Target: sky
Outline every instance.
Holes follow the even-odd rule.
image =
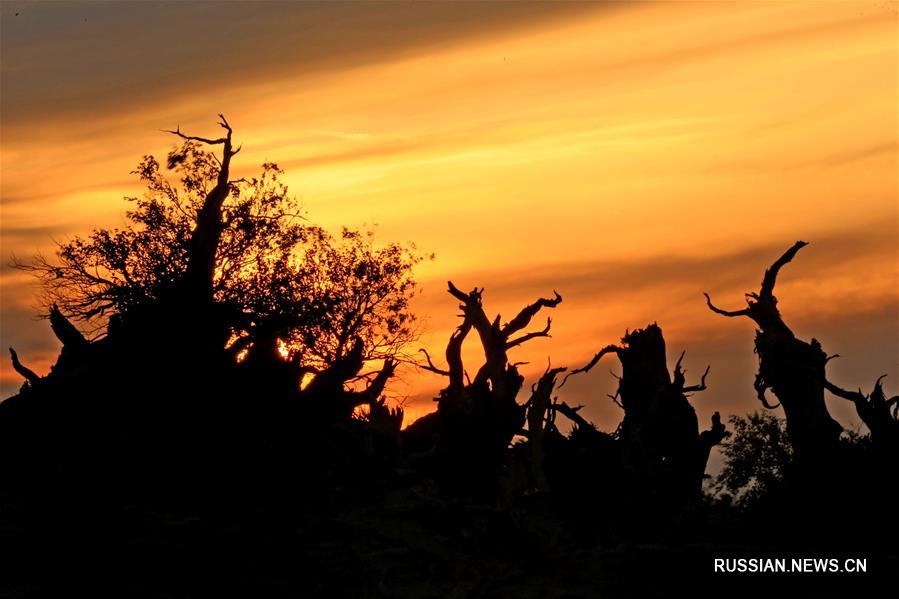
[[[552,336],[512,350],[530,383],[548,364],[581,367],[598,349],[632,330],[657,321],[665,332],[671,367],[682,349],[689,382],[711,365],[707,391],[691,398],[704,426],[716,409],[726,416],[762,409],[752,387],[756,366],[751,321],[718,317],[704,307],[704,290],[723,308],[740,309],[744,292],[757,290],[764,269],[798,238],[811,243],[781,273],[776,291],[785,320],[803,339],[818,338],[827,353],[842,355],[828,365],[829,379],[844,388],[870,390],[876,376],[887,373],[886,392],[899,393],[899,268],[897,264],[897,73],[897,2],[835,2],[499,3],[4,2],[0,8],[0,344],[15,346],[23,362],[43,374],[54,361],[59,346],[38,314],[37,290],[26,274],[8,268],[9,258],[53,253],[54,241],[124,223],[125,196],[141,193],[132,171],[144,153],[165,154],[175,141],[161,130],[177,126],[196,135],[218,136],[215,114],[225,113],[243,150],[234,163],[235,176],[252,175],[267,160],[278,162],[311,220],[327,227],[376,225],[378,240],[411,242],[437,258],[417,269],[422,292],[413,305],[425,328],[420,344],[439,357],[458,318],[457,304],[446,292],[447,279],[464,289],[483,286],[486,312],[511,318],[522,306],[557,290],[565,299],[553,312]],[[572,379],[559,394],[605,431],[616,428],[622,414],[607,396],[616,387],[617,362],[608,357],[597,369]],[[434,408],[432,399],[445,382],[435,374],[406,370],[389,390],[406,407],[407,421]],[[830,410],[848,429],[861,426],[849,402],[828,397]],[[13,394],[22,383],[5,359],[0,367],[1,396]],[[479,350],[471,339],[465,350],[469,370],[476,370]]]

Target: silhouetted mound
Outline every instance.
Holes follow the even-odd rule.
[[[712,559],[737,556],[864,557],[869,559],[870,577],[801,579],[827,597],[855,590],[896,566],[895,475],[897,398],[886,399],[879,380],[870,396],[841,390],[825,380],[826,356],[818,343],[797,340],[780,318],[772,292],[777,271],[805,244],[797,244],[772,267],[746,310],[720,314],[750,316],[758,323],[759,397],[770,387],[786,409],[785,434],[776,419],[737,420],[718,496],[702,491],[709,452],[729,435],[717,412],[703,431],[688,397],[706,388],[706,371],[697,384],[687,384],[680,356],[671,372],[662,331],[656,323],[629,333],[578,369],[547,366],[522,404],[518,397],[525,380],[509,353],[524,343],[549,336],[551,325],[526,333],[534,316],[563,302],[559,293],[527,305],[508,321],[486,316],[481,288],[466,293],[448,283],[463,319],[447,343],[443,368],[425,352],[424,369],[447,378],[435,411],[402,429],[403,411],[388,407],[384,391],[415,337],[407,304],[415,286],[409,271],[419,259],[398,245],[375,250],[369,236],[346,230],[339,242],[317,228],[294,222],[274,164],[255,180],[229,180],[233,132],[223,117],[224,138],[187,137],[167,158],[182,179],[180,188],[165,181],[154,158],[146,156],[138,172],[149,188],[124,230],[99,231],[60,247],[59,262],[24,266],[43,278],[51,300],[47,317],[63,348],[45,377],[29,369],[11,348],[13,365],[26,381],[20,393],[0,403],[0,529],[3,533],[4,594],[25,596],[98,595],[137,597],[275,596],[368,597],[513,597],[660,596],[685,588],[695,595],[754,595],[771,580],[713,577]],[[610,353],[621,362],[620,385],[613,399],[624,412],[615,432],[603,432],[555,395],[570,376],[586,373]],[[852,401],[872,435],[847,438],[825,409],[824,389]],[[462,345],[473,331],[485,358],[475,370],[463,365]],[[90,339],[75,325],[101,319],[103,334]],[[793,591],[801,581],[778,579],[780,590]],[[221,159],[200,149],[205,145],[222,146]]]

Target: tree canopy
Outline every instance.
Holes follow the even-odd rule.
[[[254,178],[227,179],[230,159],[241,149],[231,149],[231,129],[222,119],[228,137],[217,140],[188,136],[173,130],[184,141],[167,154],[165,169],[153,155],[145,155],[133,172],[147,188],[142,196],[125,198],[131,204],[123,227],[97,229],[59,244],[55,258],[38,256],[32,261],[13,260],[16,267],[35,274],[44,286],[46,307],[56,306],[90,332],[102,335],[111,315],[126,315],[140,306],[150,305],[175,292],[191,266],[191,258],[204,208],[217,190],[228,190],[213,221],[219,229],[211,275],[211,301],[228,308],[232,353],[242,360],[250,351],[277,349],[280,355],[314,373],[343,358],[359,343],[364,361],[400,357],[406,345],[416,337],[416,321],[408,305],[417,290],[412,268],[423,259],[414,246],[395,243],[376,245],[373,229],[344,228],[335,235],[309,221],[282,179],[283,171],[274,162],[265,162]],[[221,159],[206,145],[226,143]]]

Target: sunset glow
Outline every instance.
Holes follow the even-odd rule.
[[[703,423],[714,410],[738,414],[756,409],[751,323],[714,317],[705,307],[702,292],[707,290],[721,307],[741,308],[743,293],[757,287],[765,267],[798,238],[812,243],[782,274],[776,289],[785,318],[802,338],[816,337],[840,358],[829,367],[834,381],[852,389],[887,372],[887,394],[895,394],[899,377],[899,269],[897,265],[897,66],[897,2],[701,2],[527,6],[534,15],[506,18],[492,5],[476,5],[453,21],[443,8],[382,5],[367,18],[417,23],[396,27],[394,45],[366,37],[364,18],[345,26],[323,6],[296,4],[247,9],[236,4],[229,16],[204,3],[162,5],[167,19],[204,23],[205,41],[184,47],[179,26],[153,37],[136,35],[142,14],[114,4],[68,6],[7,2],[2,5],[2,270],[0,276],[2,342],[43,375],[59,349],[45,322],[34,320],[38,300],[27,276],[4,265],[12,255],[53,254],[53,240],[123,223],[124,197],[142,191],[131,171],[144,153],[163,155],[175,141],[160,130],[177,126],[199,135],[215,134],[215,114],[226,114],[244,151],[235,159],[235,176],[252,175],[267,160],[277,162],[312,221],[332,229],[376,223],[378,240],[414,242],[421,251],[437,255],[416,271],[422,291],[414,309],[427,329],[420,344],[439,357],[456,322],[457,304],[446,292],[447,279],[466,290],[483,286],[486,311],[510,317],[525,304],[556,289],[565,299],[551,314],[552,337],[512,351],[530,382],[547,364],[581,366],[602,346],[655,320],[665,331],[671,363],[684,348],[688,378],[697,378],[710,363],[709,390],[693,400]],[[615,428],[620,412],[605,396],[616,384],[605,365],[572,381],[561,393],[604,429]],[[445,381],[433,374],[406,369],[388,390],[407,410],[407,422],[434,408],[430,400]],[[850,428],[858,420],[847,401],[827,399],[833,415]],[[0,373],[4,398],[22,383],[5,358]],[[129,57],[165,44],[155,65],[131,64]],[[235,34],[232,59],[214,54],[225,31]],[[66,40],[51,34],[67,18],[78,25]],[[248,46],[268,62],[250,65],[237,52]],[[333,33],[333,54],[316,45]],[[480,348],[469,341],[470,362],[477,362]],[[341,56],[339,39],[353,39]]]

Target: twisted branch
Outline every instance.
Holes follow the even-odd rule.
[[[505,346],[507,350],[524,343],[532,339],[540,337],[552,337],[549,333],[552,324],[551,318],[548,317],[546,326],[543,330],[529,333],[522,336],[514,340],[507,342]]]
[[[587,372],[593,368],[601,359],[604,356],[609,353],[614,353],[617,355],[623,349],[615,345],[610,344],[600,350],[589,363],[582,367],[571,371],[564,377],[562,382],[559,386],[560,390],[564,386],[568,379],[570,377],[576,374]]]
[[[39,382],[41,378],[33,371],[22,364],[19,359],[17,353],[11,346],[9,350],[13,367],[15,371],[25,378],[28,383],[33,386]]]

